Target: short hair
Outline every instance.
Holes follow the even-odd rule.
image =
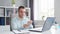
[[[18,9],[19,11],[22,7],[24,9],[26,7],[22,6],[19,6]]]

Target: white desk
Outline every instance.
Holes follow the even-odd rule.
[[[55,31],[51,32],[52,31],[46,31],[42,33],[34,32],[29,32],[29,34],[60,34],[60,30],[56,30],[58,31],[53,32]],[[0,34],[15,34],[13,32],[9,31],[4,31],[2,32],[1,30]]]
[[[56,28],[56,26],[52,26],[50,30],[40,33],[36,32],[30,32],[30,34],[60,34],[60,28]]]
[[[60,30],[58,30],[54,32],[53,30],[53,32],[49,31],[41,32],[43,33],[34,32],[30,32],[30,34],[60,34]]]
[[[60,34],[60,29],[56,29],[53,27],[49,30],[41,33],[35,32],[28,31],[29,33],[30,34]],[[23,32],[22,30],[20,33]],[[35,28],[38,29],[40,28]],[[25,31],[26,33],[26,30]],[[17,34],[17,33],[16,32],[16,34]]]
[[[60,29],[58,29],[56,30],[53,26],[50,30],[40,33],[36,32],[32,32],[28,31],[27,32],[29,32],[29,34],[60,34]],[[6,30],[4,26],[4,30],[2,31],[0,30],[0,33],[1,34],[14,34],[14,33],[8,30],[9,28]],[[23,31],[19,33],[25,33]],[[40,28],[36,28],[34,29],[38,29]],[[25,31],[26,33],[26,29]],[[3,28],[0,28],[1,29]]]
[[[34,32],[29,32],[29,34],[60,34],[60,29],[54,32],[53,30],[53,32],[49,31],[46,31],[42,33]],[[0,34],[15,34],[13,32],[9,31],[1,31]]]
[[[15,34],[13,32],[9,31],[0,31],[0,34]]]

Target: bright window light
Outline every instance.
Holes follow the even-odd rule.
[[[48,17],[54,17],[54,0],[34,0],[34,20],[44,20]]]

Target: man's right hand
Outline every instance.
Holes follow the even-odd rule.
[[[30,26],[28,24],[24,24],[23,26],[24,28],[28,28]]]
[[[28,28],[30,25],[31,23],[32,25],[32,20],[28,21],[28,23],[23,25],[24,28]]]

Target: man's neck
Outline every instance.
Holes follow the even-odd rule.
[[[23,19],[23,17],[19,16],[20,19]]]

